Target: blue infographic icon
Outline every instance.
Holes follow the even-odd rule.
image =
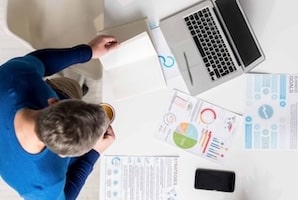
[[[272,117],[273,115],[273,108],[269,105],[265,104],[261,106],[260,106],[258,110],[258,113],[260,117],[264,119],[268,119]]]

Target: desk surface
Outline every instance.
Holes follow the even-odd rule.
[[[298,151],[249,151],[244,149],[244,138],[241,131],[237,132],[233,141],[230,154],[223,165],[216,164],[194,155],[156,140],[153,136],[170,95],[172,88],[184,89],[181,78],[177,77],[169,83],[168,88],[136,97],[127,101],[117,102],[111,102],[115,107],[117,112],[114,127],[118,139],[113,146],[105,154],[161,155],[179,155],[179,170],[178,179],[180,199],[193,200],[197,199],[212,200],[216,199],[239,200],[282,200],[293,199],[298,193],[295,182],[298,177]],[[242,5],[265,53],[266,60],[256,68],[254,72],[279,73],[297,73],[297,54],[295,46],[298,42],[298,24],[296,20],[298,15],[294,1],[288,0],[281,1],[273,0],[241,0]],[[109,27],[125,23],[146,16],[153,24],[158,24],[158,20],[196,2],[195,0],[168,0],[160,1],[154,0],[150,1],[144,0],[115,0],[105,2],[105,26]],[[195,190],[193,186],[195,169],[200,167],[232,170],[236,172],[236,187],[233,193],[214,192],[199,190]],[[243,113],[245,93],[244,77],[242,76],[197,96],[220,106],[239,113]],[[103,101],[106,98],[103,93]]]

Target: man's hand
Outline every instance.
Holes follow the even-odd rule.
[[[95,145],[93,149],[99,153],[101,153],[105,151],[114,141],[115,139],[115,135],[113,130],[111,126],[109,126],[107,130],[100,138]]]
[[[97,59],[110,51],[115,49],[119,47],[119,44],[114,36],[104,35],[99,35],[90,41],[88,44],[90,46],[92,50],[92,57],[93,59]]]

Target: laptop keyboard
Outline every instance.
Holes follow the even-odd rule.
[[[184,18],[185,22],[203,58],[203,60],[212,80],[216,80],[220,78],[237,70],[237,69],[232,61],[230,54],[225,43],[224,42],[222,37],[214,21],[209,8],[204,8],[204,9],[190,15]]]

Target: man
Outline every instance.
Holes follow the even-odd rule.
[[[59,49],[44,49],[35,51],[23,57],[14,58],[3,64],[0,69],[0,176],[26,200],[35,199],[50,200],[75,199],[79,193],[87,177],[91,172],[96,161],[102,152],[110,146],[116,137],[102,106],[87,103],[77,99],[59,99],[57,92],[44,81],[44,77],[54,74],[74,64],[87,62],[91,59],[96,59],[119,46],[115,37],[102,35],[96,37],[88,43],[69,48]]]

